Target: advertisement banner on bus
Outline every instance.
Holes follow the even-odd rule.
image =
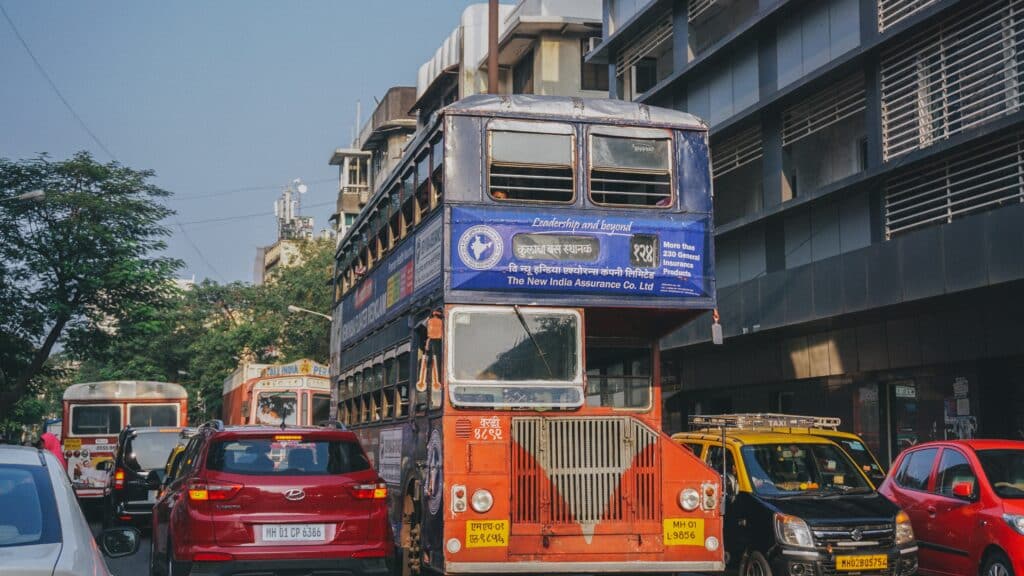
[[[450,252],[452,290],[476,290],[566,292],[618,296],[644,295],[662,297],[709,298],[710,263],[706,257],[707,219],[668,214],[644,218],[604,215],[455,207],[452,211],[452,228]]]

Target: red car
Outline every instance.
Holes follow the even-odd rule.
[[[919,547],[919,571],[923,574],[1002,576],[1024,575],[1024,442],[999,440],[933,441],[914,446],[901,453],[879,491],[909,514]]]
[[[278,573],[331,573],[387,574],[394,549],[387,519],[387,486],[372,468],[355,434],[339,428],[224,427],[219,420],[202,426],[185,449],[175,477],[165,479],[165,488],[154,507],[150,574],[173,576],[188,574],[219,575]]]

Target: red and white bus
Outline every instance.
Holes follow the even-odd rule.
[[[331,393],[328,367],[308,359],[303,359],[287,364],[265,366],[258,376],[244,380],[231,377],[225,380],[223,392],[222,417],[225,424],[244,425],[315,425],[328,421],[330,415]]]
[[[103,497],[108,481],[108,467],[112,461],[119,432],[126,426],[155,426],[178,427],[187,425],[187,392],[182,386],[172,383],[144,381],[103,381],[70,385],[65,391],[63,397],[63,432],[62,445],[68,465],[68,473],[77,496],[83,499]]]

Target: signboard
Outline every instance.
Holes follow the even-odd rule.
[[[461,207],[452,207],[450,248],[451,290],[470,290],[574,293],[613,296],[643,296],[689,298],[709,298],[712,264],[706,256],[707,219],[673,214],[661,214],[640,218],[571,212],[551,212]]]
[[[902,381],[894,383],[895,398],[916,399],[916,388],[913,381]]]
[[[315,362],[308,359],[303,359],[288,364],[274,365],[264,368],[261,375],[264,377],[269,377],[299,375],[309,375],[327,377],[329,376],[329,367]]]
[[[376,463],[376,469],[383,480],[390,485],[399,485],[401,480],[401,463],[403,432],[402,428],[381,430],[379,440],[379,457]]]

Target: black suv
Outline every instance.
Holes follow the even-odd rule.
[[[191,432],[189,428],[175,427],[127,427],[120,432],[103,504],[104,509],[103,520],[106,527],[122,524],[139,524],[146,526],[151,516],[169,453],[180,443],[186,442]]]

